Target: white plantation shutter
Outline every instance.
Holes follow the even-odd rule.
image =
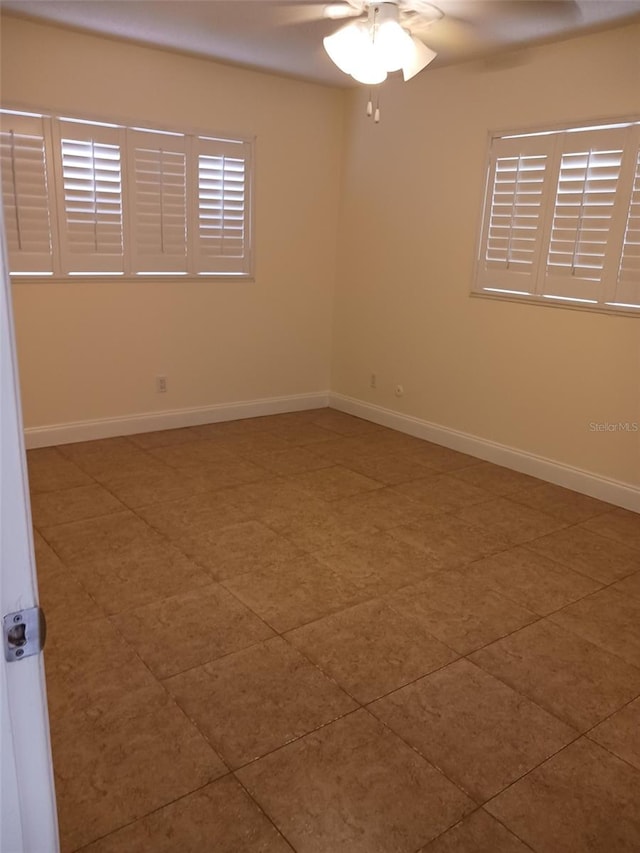
[[[617,284],[615,294],[615,303],[628,306],[640,306],[640,150],[635,152],[632,189],[624,236],[622,253],[617,278]]]
[[[187,272],[187,170],[186,137],[181,135],[139,131],[129,131],[128,150],[131,221],[133,239],[132,246],[132,268],[137,272]]]
[[[548,301],[554,299],[603,307],[640,308],[640,122],[624,122],[604,126],[494,137],[490,151],[483,221],[476,264],[475,289],[480,291]]]
[[[249,180],[251,147],[248,143],[237,143],[200,137],[195,140],[197,167],[198,224],[196,239],[196,266],[199,273],[211,274],[224,273],[249,274],[251,267],[250,222],[250,184]]]
[[[123,138],[121,129],[58,119],[55,123],[55,137],[58,147],[57,177],[58,181],[58,212],[63,270],[67,272],[122,273],[124,266],[124,237],[122,175],[122,158]]]
[[[601,285],[606,273],[605,266],[610,260],[609,250],[625,142],[625,130],[588,131],[564,134],[561,140],[560,161],[548,254],[544,294],[597,301],[602,291]]]
[[[53,265],[53,252],[50,185],[45,144],[45,133],[42,117],[7,113],[3,115],[0,131],[0,167],[2,175],[2,194],[4,202],[4,217],[10,268],[13,273],[51,273]]]
[[[252,273],[251,195],[253,174],[253,142],[130,126],[0,108],[0,170],[11,274],[34,277],[113,276],[249,277]]]
[[[547,193],[547,175],[553,143],[547,136],[533,139],[493,139],[490,168],[488,179],[488,196],[485,209],[479,266],[479,282],[496,290],[502,289],[527,293],[533,292],[541,256],[541,246],[544,205]]]

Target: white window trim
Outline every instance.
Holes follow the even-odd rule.
[[[491,132],[485,166],[485,182],[476,249],[471,296],[489,299],[638,317],[640,313],[640,295],[637,306],[634,294],[633,304],[614,303],[616,287],[626,287],[619,279],[619,265],[622,257],[627,219],[630,212],[633,185],[640,149],[640,118],[630,117],[560,125],[543,129]],[[600,281],[584,280],[583,292],[580,291],[580,278],[565,278],[565,294],[553,293],[553,278],[548,272],[549,250],[556,203],[560,163],[564,144],[580,133],[585,137],[604,130],[607,139],[626,133],[610,226],[606,234],[606,253]],[[534,251],[528,265],[528,273],[520,275],[508,269],[509,260],[504,269],[488,270],[489,224],[495,185],[494,172],[498,158],[512,156],[508,152],[510,147],[516,152],[519,146],[523,155],[536,150],[547,154],[546,169]],[[517,216],[512,211],[511,218],[512,224]],[[496,150],[491,149],[496,142]]]
[[[230,282],[253,282],[255,277],[254,229],[255,203],[254,179],[255,137],[200,129],[181,130],[157,125],[151,122],[106,120],[104,116],[70,116],[67,111],[44,109],[14,103],[1,105],[0,120],[3,113],[23,115],[42,119],[44,145],[47,157],[46,171],[49,188],[49,213],[53,255],[50,271],[20,271],[11,273],[12,283],[78,282],[104,283],[130,281],[196,282],[207,281]],[[100,125],[120,136],[120,156],[123,163],[122,196],[122,235],[124,246],[122,270],[97,269],[85,270],[62,267],[64,252],[62,248],[64,205],[58,129],[61,119],[82,125]],[[134,164],[131,158],[134,137],[146,132],[152,136],[182,137],[187,153],[186,179],[188,197],[185,224],[187,235],[185,269],[144,269],[134,266],[139,247],[134,244],[133,202],[134,194]],[[198,150],[202,145],[233,149],[244,164],[243,250],[238,263],[243,269],[214,269],[212,263],[209,269],[196,266],[203,256],[197,247],[200,242],[198,171]]]

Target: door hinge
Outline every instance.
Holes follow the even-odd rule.
[[[30,656],[38,654],[43,650],[46,637],[46,622],[43,610],[39,607],[33,607],[4,615],[3,622],[4,652],[6,661],[14,662]]]

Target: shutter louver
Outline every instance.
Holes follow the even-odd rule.
[[[250,271],[249,187],[248,175],[249,167],[249,145],[242,143],[237,144],[198,138],[197,182],[198,196],[197,268],[199,273],[230,273],[245,274]]]
[[[601,293],[611,234],[615,203],[622,162],[624,143],[619,133],[594,131],[564,135],[547,261],[547,271],[544,293],[555,296],[597,302]]]
[[[124,246],[122,185],[121,140],[118,129],[61,121],[57,122],[60,158],[58,163],[61,191],[58,200],[63,266],[66,272],[88,272],[121,273],[123,269]]]
[[[640,307],[640,151],[637,152],[631,197],[617,282],[615,299],[617,304]]]
[[[480,270],[479,278],[485,288],[533,294],[540,255],[544,204],[547,193],[546,184],[552,144],[548,138],[543,137],[534,140],[523,138],[493,140],[481,245]]]
[[[131,135],[128,152],[132,171],[132,224],[134,239],[133,269],[137,272],[187,272],[187,165],[185,147],[185,138],[177,135],[134,131]]]
[[[51,200],[48,176],[43,122],[41,117],[10,114],[2,115],[2,127],[0,133],[0,166],[2,174],[2,192],[4,204],[4,218],[10,269],[12,273],[52,274],[53,258],[50,204]]]

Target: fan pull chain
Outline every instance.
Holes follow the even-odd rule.
[[[371,117],[373,115],[375,124],[379,123],[380,119],[380,103],[379,94],[377,94],[375,111],[374,113],[373,106],[373,102],[371,90],[369,92],[369,96],[366,108],[366,113],[367,117]]]

